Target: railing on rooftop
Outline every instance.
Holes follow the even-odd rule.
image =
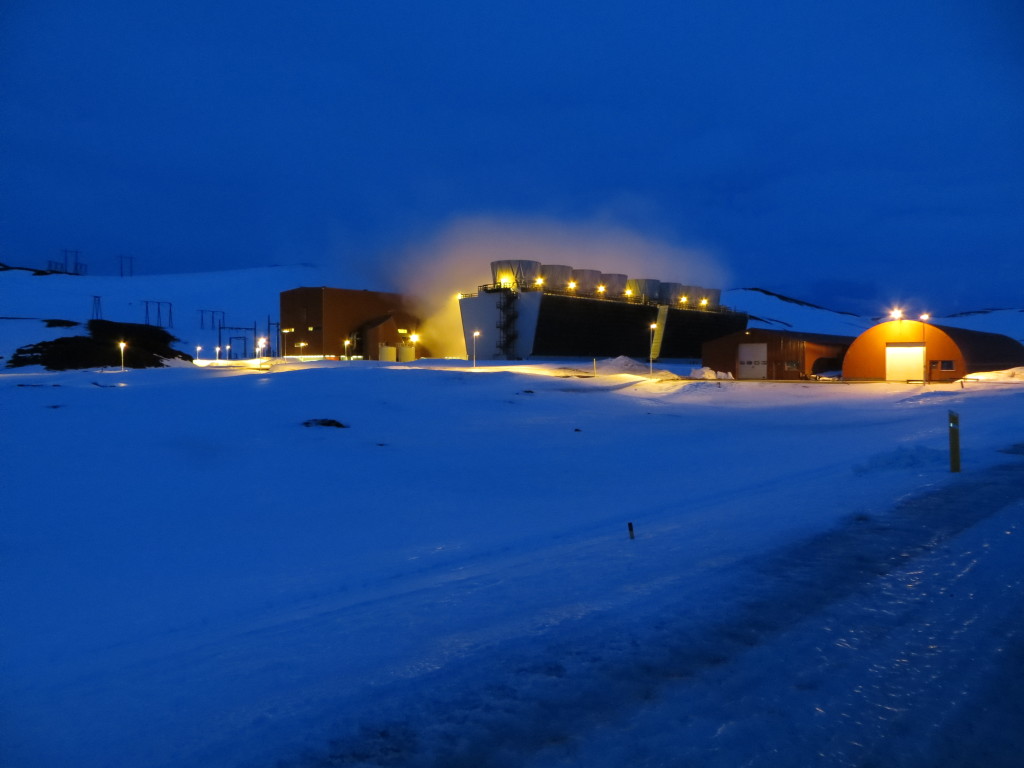
[[[663,302],[650,299],[644,296],[609,296],[602,292],[586,292],[575,289],[557,289],[546,286],[529,285],[521,286],[515,283],[503,283],[499,284],[486,284],[479,286],[478,293],[460,293],[459,298],[473,298],[482,293],[493,293],[501,291],[509,291],[519,293],[540,293],[584,299],[593,299],[612,302],[651,306],[664,306]],[[673,309],[692,310],[696,311],[734,313],[731,308],[723,305],[713,306],[702,306],[698,302],[679,302],[668,305]]]

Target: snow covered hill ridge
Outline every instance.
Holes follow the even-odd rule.
[[[394,290],[388,285],[340,284],[336,273],[311,265],[270,267],[216,272],[129,276],[84,276],[43,273],[0,265],[0,366],[21,346],[84,333],[84,325],[93,318],[164,326],[180,340],[177,347],[190,355],[198,345],[210,351],[217,342],[216,319],[224,325],[259,329],[262,334],[279,318],[279,292],[297,287],[322,285],[369,290]],[[725,290],[722,300],[726,306],[750,314],[749,326],[849,336],[856,336],[879,320],[886,308],[879,307],[879,317],[869,317],[833,310],[809,300],[788,297],[760,287]],[[981,309],[933,319],[938,324],[1003,334],[1024,342],[1024,309]],[[63,327],[51,325],[54,320],[65,321]]]

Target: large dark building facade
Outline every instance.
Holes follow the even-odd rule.
[[[578,270],[562,265],[544,265],[534,261],[503,261],[491,263],[493,283],[481,286],[475,294],[461,294],[459,303],[467,349],[472,348],[475,333],[477,354],[484,359],[519,359],[553,357],[603,357],[626,356],[640,358],[700,359],[703,342],[745,329],[748,316],[720,306],[720,290],[647,279],[629,279],[625,274],[606,274],[593,270]]]

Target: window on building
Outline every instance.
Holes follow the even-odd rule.
[[[785,369],[789,371],[795,371],[799,369],[798,361],[785,361]]]
[[[954,361],[950,360],[941,360],[940,363],[940,370],[945,371],[951,371],[955,370]]]

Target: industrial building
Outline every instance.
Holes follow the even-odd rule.
[[[281,351],[284,356],[358,357],[366,359],[392,361],[410,361],[429,354],[419,337],[419,319],[408,310],[403,296],[391,293],[321,287],[301,287],[282,292],[280,298]]]
[[[738,379],[805,380],[827,373],[841,371],[844,355],[855,337],[765,329],[748,329],[703,343],[703,365],[720,372],[728,372]]]
[[[459,294],[459,303],[467,349],[486,359],[518,359],[548,357],[599,357],[626,356],[646,358],[700,359],[704,342],[745,329],[748,316],[720,306],[721,290],[650,279],[631,279],[627,275],[524,260],[505,260],[490,263],[492,282],[481,286],[476,293]]]
[[[854,380],[918,381],[952,381],[976,372],[1002,370],[1024,365],[1024,345],[1004,335],[947,327],[911,319],[895,319],[873,326],[857,337],[849,347],[843,363],[843,378]]]

